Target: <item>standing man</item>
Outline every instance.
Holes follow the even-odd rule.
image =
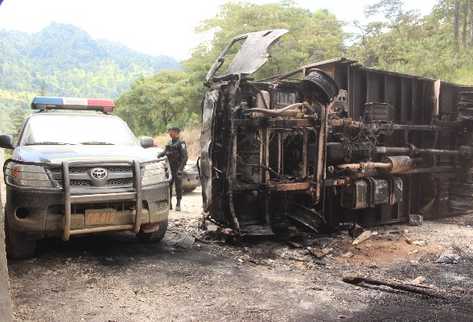
[[[180,204],[182,197],[182,174],[188,158],[186,145],[184,141],[180,140],[180,128],[176,127],[168,127],[168,133],[171,139],[165,147],[164,151],[157,156],[160,157],[167,156],[170,164],[172,175],[172,179],[170,183],[170,209],[172,209],[172,193],[173,183],[174,183],[176,194],[176,211],[181,211]]]

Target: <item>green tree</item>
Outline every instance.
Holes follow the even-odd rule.
[[[220,52],[231,39],[240,34],[268,29],[283,28],[290,31],[272,50],[271,62],[260,75],[266,76],[291,70],[308,63],[339,56],[344,52],[344,41],[346,36],[342,29],[343,25],[334,15],[325,10],[318,10],[314,12],[298,7],[291,1],[283,1],[279,3],[257,5],[259,4],[229,2],[223,5],[215,17],[204,21],[197,27],[197,31],[203,33],[213,32],[213,38],[210,43],[201,45],[193,52],[192,57],[183,64],[190,72],[195,73],[202,79]]]
[[[29,112],[28,110],[18,109],[19,108],[11,110],[9,117],[10,122],[9,125],[10,125],[8,130],[6,131],[9,133],[13,135],[14,135],[15,139],[17,139],[19,134],[19,131],[25,119]]]
[[[466,5],[466,0],[440,0],[428,16],[421,16],[415,11],[405,10],[403,2],[398,0],[383,0],[368,8],[367,15],[372,18],[382,16],[382,18],[361,26],[361,30],[354,44],[349,51],[350,55],[368,66],[400,72],[409,73],[463,83],[473,83],[473,54],[472,49],[465,45],[460,37],[462,33],[461,28],[469,28],[471,16],[462,11],[458,13],[456,8]],[[471,31],[467,30],[466,35]],[[468,22],[464,23],[465,18]]]
[[[182,127],[187,123],[196,119],[195,115],[189,110],[192,85],[186,73],[178,71],[163,71],[151,77],[140,79],[133,84],[130,90],[125,93],[118,99],[116,113],[124,119],[138,135],[154,135],[165,131],[168,124],[173,122]]]
[[[296,6],[293,2],[285,1],[280,3],[260,5],[245,3],[225,3],[215,17],[204,21],[198,26],[197,31],[202,33],[213,32],[213,37],[210,43],[203,43],[193,50],[192,57],[183,62],[184,72],[160,72],[154,77],[142,79],[136,82],[129,91],[123,94],[118,101],[119,105],[118,113],[140,134],[154,134],[165,130],[167,122],[176,122],[181,125],[188,125],[189,120],[195,120],[200,112],[204,77],[221,51],[232,38],[243,33],[268,29],[281,28],[289,29],[290,33],[284,37],[280,43],[273,48],[271,62],[257,75],[262,77],[291,70],[307,63],[342,55],[345,35],[342,29],[342,24],[335,16],[324,10],[313,12]]]

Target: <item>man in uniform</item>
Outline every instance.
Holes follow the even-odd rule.
[[[180,204],[182,197],[182,174],[188,158],[186,145],[184,141],[180,140],[180,128],[176,127],[168,127],[168,133],[171,139],[165,147],[164,151],[157,156],[160,157],[167,156],[170,164],[172,175],[172,180],[170,183],[170,209],[172,209],[172,193],[173,183],[174,183],[176,194],[176,211],[181,211]]]

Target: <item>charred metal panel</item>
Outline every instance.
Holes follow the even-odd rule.
[[[365,68],[346,59],[340,59],[327,63],[313,64],[325,70],[335,70],[334,75],[345,73],[349,74],[348,85],[341,77],[335,77],[341,89],[347,88],[350,105],[350,116],[355,120],[359,120],[363,114],[359,108],[369,102],[385,102],[391,104],[395,109],[394,116],[392,122],[406,125],[419,124],[433,124],[439,121],[455,121],[457,117],[457,111],[458,93],[472,88],[415,76]],[[410,213],[415,213],[425,210],[424,207],[435,202],[435,207],[438,211],[430,214],[434,216],[442,212],[449,212],[446,205],[448,201],[445,182],[452,178],[452,172],[448,173],[430,174],[423,173],[413,174],[404,178],[406,207],[404,218]],[[389,139],[385,138],[383,143],[390,145],[405,145],[412,144],[417,147],[443,149],[456,149],[459,145],[457,131],[424,131],[407,130],[393,133]],[[425,162],[429,165],[439,167],[454,166],[458,163],[456,158],[448,155],[435,155]]]
[[[267,51],[269,47],[283,35],[287,33],[288,31],[284,29],[275,29],[277,30],[272,30],[250,33],[246,35],[246,38],[240,50],[235,57],[228,69],[228,74],[251,74],[258,70],[268,59],[268,55]]]
[[[220,77],[224,78],[229,75],[245,74],[249,75],[255,72],[265,64],[269,57],[268,52],[269,48],[282,36],[288,32],[286,29],[273,29],[245,34],[235,37],[222,52],[209,71],[206,77],[206,83],[212,80],[215,76],[217,72],[222,66],[228,53],[236,47],[238,43],[242,43],[240,49],[230,64],[226,72]]]
[[[217,104],[219,100],[219,92],[215,90],[206,93],[204,100],[202,114],[202,127],[200,139],[201,153],[200,164],[200,175],[204,199],[203,202],[204,209],[207,210],[212,201],[212,192],[213,170],[213,161],[211,157],[212,151],[212,142],[214,134],[214,130],[215,112]]]
[[[453,209],[465,210],[473,204],[473,88],[455,85],[437,80],[367,68],[349,59],[337,59],[304,66],[295,71],[259,81],[250,80],[248,73],[261,66],[261,55],[247,55],[251,46],[266,50],[276,39],[265,38],[265,32],[245,35],[246,42],[233,65],[225,77],[215,77],[215,66],[221,66],[222,61],[218,60],[209,74],[207,82],[209,89],[204,100],[201,162],[206,218],[232,230],[235,235],[280,233],[295,224],[317,231],[330,227],[334,228],[341,222],[355,222],[367,225],[382,224],[405,221],[411,213],[435,216]],[[458,105],[465,114],[460,118]],[[467,187],[465,197],[461,195],[463,188]],[[240,66],[252,66],[251,71]],[[273,36],[284,34],[276,31]]]

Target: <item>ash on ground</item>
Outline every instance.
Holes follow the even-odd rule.
[[[201,209],[201,195],[197,191],[184,197],[182,213],[172,213],[168,232],[163,242],[156,244],[141,244],[130,234],[108,234],[75,238],[68,242],[51,239],[40,243],[38,256],[32,260],[10,262],[9,266],[16,321],[153,321],[162,320],[185,321],[219,320],[324,321],[419,321],[472,320],[473,304],[473,247],[471,243],[473,236],[473,216],[451,218],[433,222],[426,221],[420,226],[385,226],[359,232],[355,236],[343,231],[332,236],[321,236],[283,240],[261,239],[231,244],[200,231]],[[348,274],[420,284],[424,288],[434,288],[450,294],[451,298],[440,299],[380,286],[356,286],[344,283],[341,279]]]

